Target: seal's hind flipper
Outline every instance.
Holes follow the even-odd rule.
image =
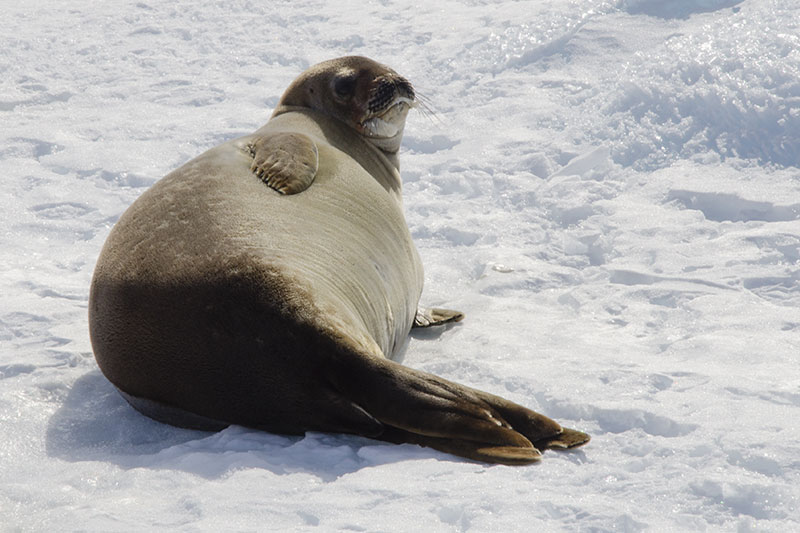
[[[337,372],[332,372],[329,376],[338,391],[384,425],[386,429],[377,438],[395,443],[406,442],[431,447],[445,452],[480,461],[514,465],[531,463],[540,460],[542,449],[575,447],[588,441],[588,435],[572,430],[565,430],[554,420],[505,399],[376,357],[366,357],[356,365],[339,364],[336,371],[346,372],[346,380]]]
[[[590,439],[589,435],[579,431],[566,428],[559,434],[551,438],[538,441],[528,446],[524,445],[508,446],[487,445],[475,441],[465,440],[454,440],[443,438],[430,437],[393,428],[388,428],[380,438],[395,443],[411,443],[433,448],[440,451],[482,462],[510,465],[525,465],[541,460],[543,451],[547,449],[567,449],[576,447],[587,443]]]
[[[542,455],[540,451],[531,445],[509,446],[485,445],[474,441],[462,440],[456,440],[426,436],[392,427],[388,427],[378,439],[397,444],[408,443],[435,449],[439,451],[481,462],[511,465],[525,465],[541,460]]]
[[[248,143],[247,148],[253,159],[251,170],[270,187],[284,194],[295,194],[303,191],[310,186],[316,175],[319,163],[318,149],[315,144],[308,136],[298,133],[279,132],[260,135],[256,137]]]
[[[464,314],[458,311],[438,308],[426,308],[418,307],[415,317],[413,327],[421,328],[442,325],[453,322],[459,322],[464,318]]]
[[[552,438],[540,440],[534,443],[535,447],[541,450],[550,449],[568,449],[580,446],[586,443],[590,440],[590,436],[586,433],[568,428],[562,428],[563,432]]]

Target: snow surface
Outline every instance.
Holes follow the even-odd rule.
[[[796,0],[542,0],[443,0],[435,2],[207,1],[28,1],[3,1],[0,28],[0,164],[2,170],[0,276],[0,531],[106,530],[604,531],[800,531],[800,6]],[[352,436],[313,434],[298,439],[233,427],[215,434],[169,428],[131,410],[95,367],[87,332],[87,297],[93,266],[109,229],[133,200],[165,173],[220,142],[251,132],[264,123],[288,82],[312,63],[346,54],[366,55],[388,64],[413,81],[435,113],[410,115],[401,159],[408,222],[426,266],[425,303],[465,310],[467,319],[453,328],[414,334],[403,363],[515,400],[592,434],[593,441],[577,452],[547,452],[541,464],[527,467],[488,466],[410,445],[394,446]]]

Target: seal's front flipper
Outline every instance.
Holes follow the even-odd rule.
[[[458,311],[438,308],[425,308],[419,307],[416,313],[413,326],[419,328],[443,325],[452,322],[459,322],[464,318],[464,314]]]
[[[314,142],[308,136],[298,133],[279,132],[260,135],[253,139],[246,147],[253,159],[250,169],[270,187],[284,194],[295,194],[303,191],[310,186],[318,170],[318,150]]]

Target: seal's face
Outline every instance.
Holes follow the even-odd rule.
[[[365,83],[368,89],[365,110],[360,121],[355,124],[357,130],[367,137],[379,139],[394,138],[403,128],[408,110],[415,105],[413,88],[407,80],[392,72],[388,74],[381,75],[372,80]],[[345,85],[336,89],[344,89],[345,92],[336,91],[337,96],[348,97],[347,87],[354,83],[349,80],[355,76],[351,75],[346,78],[338,78],[334,85]],[[356,73],[354,82],[357,86],[359,76]]]
[[[291,84],[281,99],[281,106],[294,106],[307,107],[328,114],[350,126],[371,143],[388,152],[396,152],[399,148],[408,110],[415,106],[415,92],[410,82],[387,67],[364,57],[350,56],[324,62],[310,68]],[[275,113],[280,113],[280,106]]]

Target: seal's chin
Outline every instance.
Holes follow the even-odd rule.
[[[403,131],[406,116],[409,110],[417,104],[413,100],[406,97],[398,96],[386,109],[378,115],[368,119],[362,123],[363,135],[373,140],[390,139],[395,137]]]

